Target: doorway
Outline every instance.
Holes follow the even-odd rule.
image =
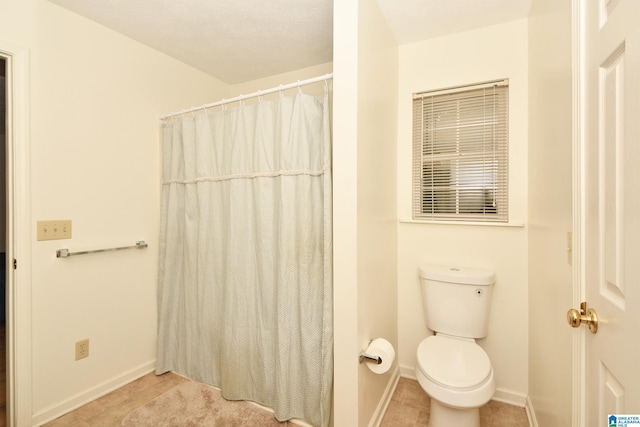
[[[8,268],[2,276],[5,280],[6,346],[2,354],[5,358],[5,402],[6,413],[4,421],[7,425],[32,425],[31,394],[31,245],[30,220],[31,216],[29,118],[29,50],[0,40],[0,57],[4,74],[4,97],[4,114],[0,114],[4,125],[5,145],[1,155],[0,175],[3,182],[0,198],[7,209],[1,209],[6,225],[2,229],[3,237],[1,242],[4,246]]]
[[[6,398],[7,394],[6,369],[6,355],[7,349],[6,342],[6,126],[6,106],[7,102],[6,93],[6,60],[0,57],[0,426],[6,426]]]

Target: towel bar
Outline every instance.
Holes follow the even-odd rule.
[[[70,253],[68,249],[58,249],[56,252],[56,258],[64,258],[72,256],[79,255],[89,254],[103,252],[115,251],[127,249],[142,249],[148,247],[148,244],[144,241],[137,241],[135,245],[131,246],[101,249],[84,251]]]

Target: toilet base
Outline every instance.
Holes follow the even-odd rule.
[[[433,398],[431,398],[429,423],[428,427],[448,427],[453,426],[476,427],[480,427],[480,421],[479,408],[468,408],[464,409],[460,408],[453,408],[445,405]]]

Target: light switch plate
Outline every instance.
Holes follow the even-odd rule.
[[[37,241],[49,240],[70,239],[72,236],[72,220],[50,220],[46,221],[37,221]]]

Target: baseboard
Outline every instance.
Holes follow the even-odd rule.
[[[381,424],[387,409],[390,403],[394,393],[397,385],[400,378],[399,372],[400,370],[398,366],[396,366],[391,375],[390,379],[369,423],[369,427],[379,427]]]
[[[154,371],[156,366],[156,359],[148,362],[126,372],[110,380],[104,382],[94,387],[80,393],[66,400],[46,408],[32,415],[31,426],[40,426],[84,405],[117,389],[145,375]]]
[[[390,403],[397,386],[400,379],[399,370],[397,366],[393,371],[378,405],[376,409],[371,417],[371,421],[369,421],[369,427],[379,427]],[[293,418],[288,423],[304,427],[314,427],[305,421]],[[249,402],[263,409],[273,413],[273,409],[254,402]]]
[[[415,375],[415,367],[412,367],[404,365],[400,365],[399,367],[400,371],[400,376],[404,378],[412,379],[413,380],[417,380],[416,376]]]
[[[492,400],[523,408],[525,407],[527,398],[526,394],[505,389],[497,388],[492,399]]]
[[[526,404],[525,408],[526,412],[529,422],[530,427],[538,427],[538,425],[537,420],[535,415],[535,411],[533,407],[533,403],[528,395],[526,399]]]

